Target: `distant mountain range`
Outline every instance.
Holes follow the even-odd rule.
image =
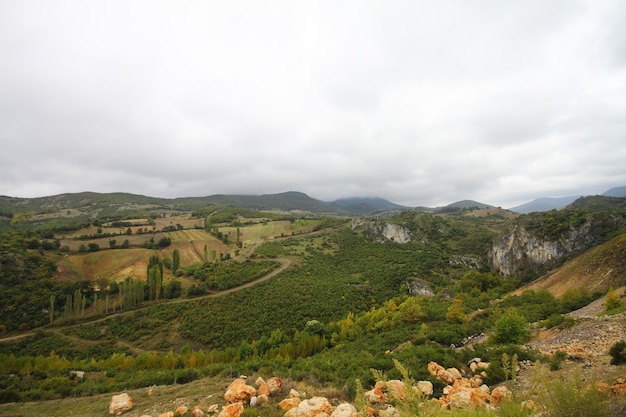
[[[562,209],[570,205],[583,196],[581,194],[572,196],[549,198],[539,198],[515,207],[509,208],[510,211],[523,214],[534,212],[549,211],[555,209]],[[602,196],[609,197],[626,197],[626,186],[612,188],[601,194]]]
[[[376,215],[399,210],[417,210],[439,212],[453,212],[458,210],[491,208],[495,206],[471,200],[463,200],[441,207],[432,208],[424,207],[411,207],[399,205],[382,198],[374,197],[359,197],[340,199],[328,202],[315,199],[302,192],[290,191],[285,193],[257,195],[227,195],[221,194],[202,197],[191,197],[168,199],[150,197],[126,193],[99,193],[89,192],[65,194],[35,198],[20,198],[0,196],[0,217],[22,212],[40,213],[66,209],[78,209],[89,211],[104,207],[112,207],[131,204],[138,205],[150,205],[164,208],[193,210],[208,205],[244,208],[259,210],[301,211],[316,214]],[[611,205],[620,207],[624,204],[621,200],[608,204],[605,200],[617,197],[626,197],[626,186],[609,189],[597,198],[587,197],[581,199],[581,195],[553,198],[539,198],[508,210],[518,213],[526,213],[564,208],[568,206],[593,209],[599,207],[607,207]]]

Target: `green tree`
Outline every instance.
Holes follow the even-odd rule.
[[[158,301],[160,297],[162,288],[163,278],[163,266],[157,255],[152,255],[149,259],[147,270],[147,274],[148,296],[149,300],[153,300]]]
[[[180,265],[180,255],[178,249],[174,249],[172,256],[172,273],[175,275]]]
[[[506,310],[504,314],[495,322],[494,331],[494,339],[495,343],[504,344],[520,344],[526,342],[530,335],[528,323],[524,316],[520,314],[516,308],[513,307]]]

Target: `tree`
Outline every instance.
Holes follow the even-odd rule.
[[[172,273],[175,274],[178,269],[180,265],[180,255],[178,249],[174,249],[172,256]]]
[[[448,310],[446,314],[446,320],[451,323],[455,323],[460,324],[465,322],[466,318],[463,308],[463,300],[460,298],[455,298],[452,304]]]
[[[425,317],[425,313],[424,313],[419,300],[417,297],[408,297],[398,308],[398,315],[401,321],[412,324],[417,323]],[[393,312],[393,306],[389,309]],[[392,306],[391,304],[387,304],[388,307]]]
[[[506,310],[506,312],[495,322],[494,331],[494,342],[501,344],[520,344],[526,342],[528,339],[530,334],[527,321],[524,316],[520,314],[516,308],[513,307]]]
[[[180,297],[182,293],[182,285],[180,281],[178,280],[170,280],[165,286],[164,293],[164,297],[168,299],[171,299]]]
[[[54,294],[51,294],[50,297],[50,304],[49,317],[50,323],[52,323],[54,318],[54,314],[55,300],[56,298]]]
[[[149,300],[153,300],[158,301],[161,294],[163,278],[163,266],[157,255],[152,255],[149,259],[147,270],[147,276],[148,296]]]

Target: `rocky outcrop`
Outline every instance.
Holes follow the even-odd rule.
[[[382,242],[387,241],[391,241],[399,243],[409,243],[412,239],[410,231],[404,227],[397,224],[379,220],[368,220],[361,218],[359,219],[355,219],[352,224],[352,229],[366,229],[366,231],[376,239]]]
[[[554,213],[536,213],[518,218],[494,243],[490,255],[491,264],[500,274],[508,276],[516,276],[525,270],[537,272],[542,272],[557,264],[560,259],[574,252],[581,252],[606,241],[608,234],[621,228],[626,224],[624,216],[618,214],[596,213],[575,215],[563,212],[558,215]]]
[[[409,279],[405,284],[407,288],[410,295],[413,296],[432,297],[436,296],[434,292],[430,286],[415,279]]]

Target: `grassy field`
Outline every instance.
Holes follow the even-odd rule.
[[[226,243],[202,229],[194,228],[202,219],[194,218],[187,214],[186,215],[157,218],[152,225],[148,225],[148,219],[130,219],[132,234],[125,234],[126,228],[90,226],[63,236],[60,241],[61,246],[69,248],[69,253],[62,255],[56,277],[60,281],[68,282],[85,280],[94,281],[100,278],[119,282],[127,277],[135,279],[145,279],[148,258],[156,252],[161,259],[172,258],[173,250],[179,250],[181,268],[208,261],[214,261],[227,254],[234,258],[244,259],[250,255],[258,243],[288,236],[310,233],[319,222],[315,220],[278,221],[254,223],[238,227],[219,227],[219,231],[228,237]],[[146,249],[142,247],[151,240],[157,242],[164,237],[171,239],[171,245],[161,249]],[[86,246],[91,243],[99,244],[100,250],[95,252],[77,253],[82,245]],[[124,233],[116,236],[87,239],[77,239],[81,236],[96,235],[100,229],[101,234]],[[182,225],[182,230],[166,232],[159,231],[164,227]],[[131,248],[123,249],[118,247],[127,239]],[[165,279],[173,278],[172,272],[165,270]],[[110,242],[113,238],[116,242],[116,249],[110,249]],[[303,254],[305,247],[296,249],[294,253]],[[240,249],[237,244],[237,229],[239,229]],[[183,280],[184,287],[192,283]],[[155,231],[146,233],[146,229]],[[142,233],[137,233],[140,228]]]

